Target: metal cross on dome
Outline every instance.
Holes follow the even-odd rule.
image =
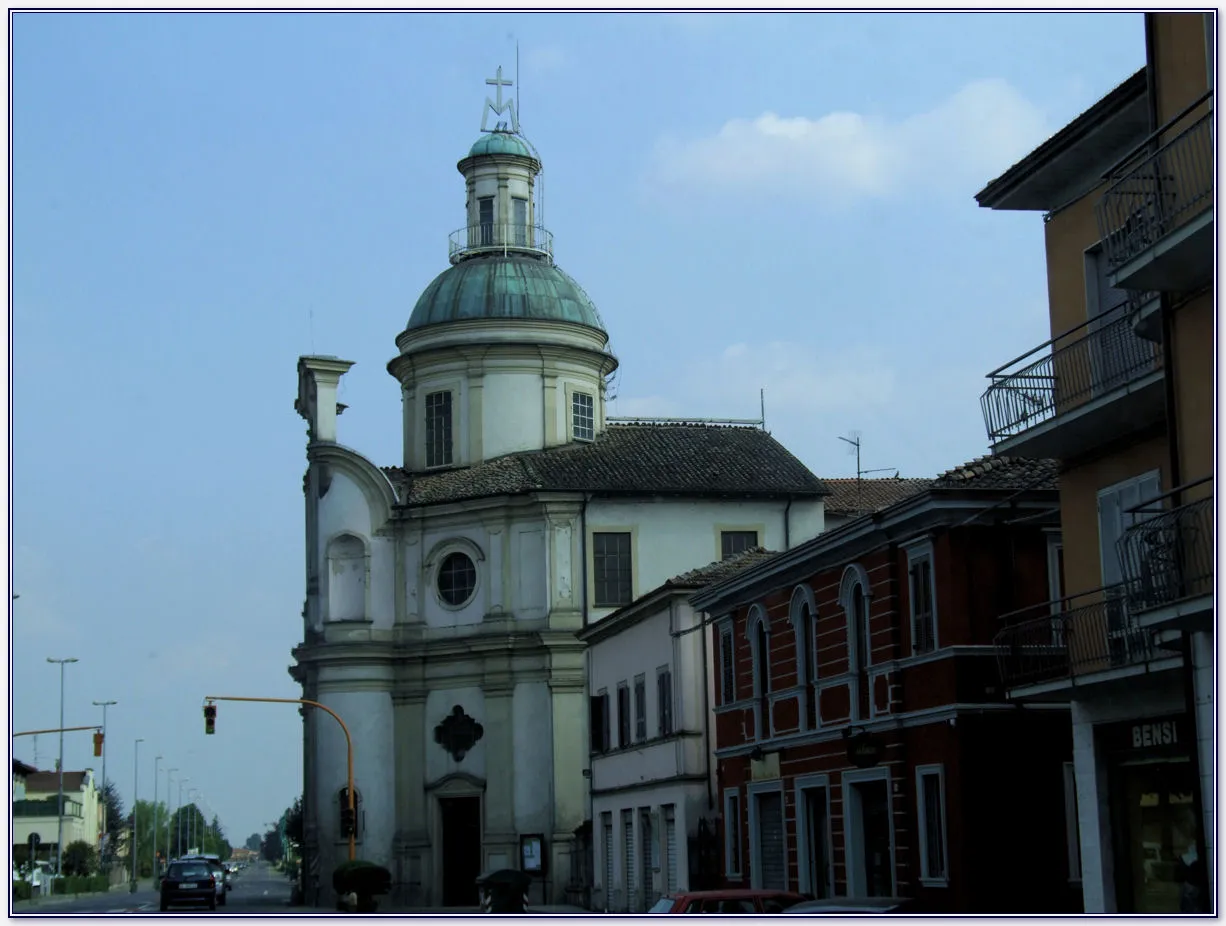
[[[496,86],[496,100],[492,101],[487,97],[485,101],[486,106],[483,115],[481,126],[481,132],[502,131],[507,131],[506,122],[499,122],[494,129],[487,129],[486,125],[488,116],[491,110],[499,116],[509,112],[511,132],[518,133],[519,129],[514,100],[508,100],[504,103],[502,96],[502,88],[513,86],[513,82],[502,78],[502,67],[498,66],[495,78],[486,79],[486,84]]]

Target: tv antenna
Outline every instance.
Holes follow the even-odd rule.
[[[896,479],[898,476],[898,471],[895,467],[877,468],[865,470],[861,468],[861,432],[857,430],[852,430],[849,437],[839,436],[839,439],[850,445],[849,453],[855,452],[856,460],[857,502],[857,508],[863,511],[862,494],[862,477],[866,474],[894,470]]]

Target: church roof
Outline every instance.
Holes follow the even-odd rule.
[[[518,136],[509,132],[501,131],[494,131],[483,135],[472,146],[469,152],[469,157],[485,155],[504,154],[533,158],[535,157],[524,141]]]
[[[407,328],[416,329],[435,324],[473,319],[507,318],[570,322],[605,331],[599,312],[578,283],[548,260],[513,252],[506,255],[485,255],[462,260],[441,273],[427,286],[414,307]]]
[[[612,425],[593,442],[575,442],[552,448],[510,454],[468,467],[411,474],[399,467],[384,468],[406,505],[431,505],[497,495],[547,491],[593,492],[603,494],[650,495],[655,494],[703,497],[823,496],[829,494],[828,486],[768,433],[758,428],[681,423]]]

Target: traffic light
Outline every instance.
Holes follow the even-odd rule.
[[[93,735],[94,753],[95,757],[101,756],[103,752],[104,735],[101,731],[97,731]]]
[[[355,810],[345,805],[341,809],[341,814],[340,818],[341,824],[341,836],[348,837],[355,834],[356,830]]]
[[[204,706],[205,732],[208,735],[213,735],[215,732],[216,706],[213,704],[208,704]]]

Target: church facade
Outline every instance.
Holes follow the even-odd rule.
[[[307,698],[334,710],[349,729],[357,804],[356,855],[390,868],[395,904],[474,907],[478,875],[505,867],[529,871],[535,903],[559,903],[587,865],[579,835],[590,818],[588,700],[582,630],[678,574],[755,545],[784,550],[822,532],[825,485],[762,428],[682,421],[618,423],[606,418],[606,383],[617,365],[603,321],[587,294],[554,263],[552,237],[536,222],[535,187],[542,163],[518,131],[499,73],[495,111],[512,117],[481,137],[458,164],[465,190],[465,225],[451,237],[450,266],[425,288],[396,344],[399,352],[387,365],[403,396],[403,458],[397,466],[379,466],[339,441],[337,388],[351,362],[323,355],[299,358],[297,411],[307,420],[305,633],[290,670]],[[307,903],[332,903],[331,870],[348,857],[349,839],[340,826],[348,775],[346,733],[327,713],[304,708],[304,860]]]

